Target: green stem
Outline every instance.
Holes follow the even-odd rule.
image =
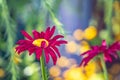
[[[50,16],[54,23],[57,27],[60,33],[64,35],[65,35],[65,32],[63,28],[63,24],[58,20],[52,8],[47,1],[48,0],[43,0],[45,5],[47,9],[50,14]]]
[[[108,74],[105,62],[103,58],[103,55],[101,55],[100,58],[102,66],[105,79],[106,80],[108,80]]]
[[[47,78],[45,68],[44,58],[43,53],[40,59],[40,63],[42,75],[42,80],[47,80]]]
[[[111,38],[112,40],[111,33],[112,33],[111,30],[112,32],[111,26],[112,24],[111,19],[112,21],[112,16],[113,12],[112,14],[113,10],[113,1],[115,0],[111,0],[107,1],[109,0],[104,0],[105,6],[105,10],[104,8],[105,12],[104,10],[105,14],[104,21],[106,25],[108,34],[109,35],[108,40],[109,44],[110,43],[112,42]]]

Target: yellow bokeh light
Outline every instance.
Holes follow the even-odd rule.
[[[89,64],[85,66],[84,69],[87,76],[89,77],[93,74],[96,73],[97,68],[96,70],[97,67],[96,66],[96,62],[95,61],[91,61],[88,63]]]
[[[61,56],[57,61],[57,65],[62,68],[67,67],[71,66],[70,65],[70,63],[69,59],[65,58],[67,57]]]
[[[73,35],[76,40],[82,40],[83,38],[83,31],[80,29],[78,29],[74,31]]]
[[[87,46],[90,44],[86,41],[84,39],[83,42],[82,40],[80,44],[84,46],[84,45]]]
[[[54,66],[50,68],[49,71],[50,75],[53,77],[58,77],[61,73],[61,71],[59,67],[55,66]]]
[[[100,74],[95,74],[91,75],[89,79],[87,80],[105,80],[103,74],[102,74],[98,73]]]
[[[14,63],[16,64],[18,64],[23,61],[18,57],[14,57]]]
[[[96,76],[98,75],[96,75],[97,69],[100,69],[97,65],[96,61],[91,61],[88,63],[89,64],[84,67],[77,67],[77,65],[75,65],[71,67],[63,73],[63,76],[65,80],[90,80],[88,79],[93,80],[91,79],[96,80],[98,77],[98,80],[101,79],[99,80],[103,80],[103,77],[102,79],[101,75]],[[95,78],[93,78],[93,75],[95,75]]]
[[[79,48],[80,49],[80,53],[86,52],[86,51],[90,50],[90,47],[88,42],[86,41],[81,41]]]
[[[76,52],[78,48],[78,45],[73,41],[69,41],[67,45],[66,43],[66,50],[68,53],[72,53],[72,54]]]
[[[21,61],[22,63],[22,61],[19,54],[16,52],[13,58],[13,60],[15,64],[19,64]],[[13,48],[13,52],[17,51],[16,50],[15,48],[17,45],[14,47]]]
[[[66,80],[87,80],[87,76],[84,75],[82,69],[80,67],[76,68],[78,67],[74,68],[71,68],[64,72],[63,76],[65,79]]]
[[[55,77],[54,80],[64,80],[60,77]]]
[[[23,61],[21,59],[20,56],[20,54],[19,56],[17,52],[16,55],[15,53],[13,60],[14,58],[13,62],[14,61],[15,64],[18,64]]]
[[[80,46],[80,53],[83,53],[89,50],[91,48],[88,46]]]
[[[1,78],[5,76],[5,73],[3,69],[0,69],[0,76]]]
[[[97,33],[97,29],[93,26],[89,26],[86,30],[85,28],[84,34],[84,38],[88,40],[90,40],[96,37]]]

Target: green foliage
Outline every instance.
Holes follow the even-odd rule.
[[[54,23],[60,31],[60,33],[63,33],[64,35],[64,31],[62,27],[63,26],[61,22],[57,19],[56,15],[59,5],[61,1],[62,0],[36,0],[35,2],[40,2],[38,3],[37,4],[37,8],[36,8],[34,3],[32,0],[0,0],[0,53],[2,53],[2,55],[0,55],[0,66],[5,67],[4,69],[5,69],[7,73],[5,76],[6,77],[5,80],[20,80],[18,79],[36,80],[41,79],[39,72],[41,71],[37,70],[36,71],[34,70],[36,69],[32,70],[35,71],[30,77],[29,76],[25,76],[25,74],[23,74],[24,69],[28,67],[29,66],[33,65],[36,66],[32,63],[36,62],[34,57],[35,57],[34,55],[30,57],[30,56],[27,55],[27,53],[26,51],[23,55],[22,54],[20,60],[22,57],[22,62],[21,64],[18,60],[18,63],[15,62],[16,54],[14,50],[16,39],[20,36],[16,37],[20,32],[18,32],[16,31],[20,29],[16,29],[19,28],[23,27],[21,26],[20,25],[19,27],[18,22],[19,24],[18,19],[21,19],[22,20],[24,24],[23,29],[24,29],[29,33],[31,34],[31,31],[34,29],[38,29],[36,30],[41,31],[45,29],[46,25],[51,25],[47,23],[46,23],[49,19],[51,16],[50,22],[54,22]],[[37,66],[33,68],[39,68],[41,66]],[[47,78],[49,78],[49,75],[47,74]],[[4,62],[4,64],[1,63]],[[45,72],[48,73],[47,71]],[[47,69],[47,67],[45,68]],[[49,14],[51,15],[48,15]]]
[[[48,3],[52,1],[50,0],[43,0],[46,7],[49,13],[52,20],[57,27],[60,33],[64,34],[65,36],[65,32],[63,28],[62,27],[63,25],[56,17],[53,9],[55,9],[53,8],[57,6],[54,6],[51,5]],[[52,4],[54,5],[56,3]]]
[[[1,8],[2,8],[1,12],[2,10],[1,15],[2,22],[3,22],[1,26],[4,26],[5,28],[5,34],[7,38],[6,41],[7,44],[5,45],[7,50],[6,51],[6,55],[10,56],[9,59],[9,63],[7,67],[7,69],[8,67],[7,72],[10,72],[11,76],[10,79],[13,80],[17,80],[18,76],[16,75],[19,74],[15,71],[17,70],[16,67],[17,67],[15,63],[14,62],[14,55],[13,48],[15,40],[15,35],[13,35],[17,32],[15,32],[16,28],[14,27],[16,27],[12,20],[12,18],[10,16],[9,10],[7,5],[6,0],[1,0]]]
[[[113,10],[113,0],[109,0],[108,2],[108,0],[104,0],[104,7],[105,7],[104,11],[105,17],[104,16],[104,21],[106,25],[108,32],[109,35],[108,38],[107,38],[109,43],[113,42],[112,41],[111,32],[112,34],[111,24],[112,26],[111,22],[112,24],[112,18],[113,12],[112,14]]]

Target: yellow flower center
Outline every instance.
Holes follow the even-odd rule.
[[[49,44],[49,42],[45,39],[38,39],[34,40],[32,44],[38,47],[40,47],[43,41],[45,42],[45,46],[46,48]]]

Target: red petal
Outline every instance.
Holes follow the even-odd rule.
[[[38,48],[36,51],[36,56],[37,60],[40,60],[40,58],[42,54],[42,48]]]
[[[24,51],[28,49],[25,47],[18,46],[17,48],[16,46],[16,52],[19,54]]]
[[[120,50],[120,42],[118,41],[114,43],[109,47],[109,50],[113,49],[111,50],[117,50],[115,51]]]
[[[54,51],[50,48],[48,48],[50,54],[52,58],[54,65],[55,65],[57,60],[57,56],[56,56]]]
[[[45,33],[49,33],[50,31],[50,27],[48,27],[45,32]]]
[[[61,35],[57,35],[52,38],[54,39],[51,39],[51,42],[53,42],[60,38],[64,38],[65,37]]]
[[[41,46],[41,48],[45,48],[46,43],[44,42],[46,41],[42,41]]]
[[[118,57],[117,51],[115,51],[109,50],[109,55],[110,55],[117,59],[119,56]]]
[[[50,36],[51,38],[54,33],[55,31],[55,26],[53,26],[50,32]]]
[[[80,64],[80,66],[83,66],[81,65],[86,66],[88,63],[94,56],[90,57],[86,57],[85,59],[84,57]]]
[[[51,47],[54,49],[54,50],[58,55],[60,58],[60,53],[58,49],[54,46]]]
[[[56,41],[51,45],[55,45],[60,46],[62,44],[67,44],[67,41],[63,40],[58,40],[60,41]]]
[[[40,34],[40,38],[44,38],[45,34],[46,33],[42,32]]]
[[[50,27],[48,27],[45,32],[45,34],[44,38],[48,40],[49,39]]]
[[[50,39],[54,33],[55,31],[55,26],[53,26],[49,34],[48,35],[47,39]]]
[[[16,43],[21,45],[24,44],[31,44],[32,42],[33,41],[24,40],[20,40]]]
[[[112,62],[112,59],[110,55],[106,53],[104,53],[104,57],[105,61],[107,61]]]
[[[47,49],[44,49],[45,53],[46,64],[47,62],[48,64],[50,57],[49,59],[49,54],[47,53],[49,53]]]
[[[26,31],[22,30],[21,32],[24,36],[30,40],[34,40],[32,38]]]
[[[30,56],[34,51],[35,53],[35,47],[32,47],[28,49],[29,53]]]
[[[89,54],[91,50],[87,51],[81,54],[83,56]]]
[[[92,50],[89,50],[81,54],[83,56],[87,55],[86,56],[85,59],[84,57],[80,65],[81,67],[81,65],[86,66],[88,62],[92,59],[97,55],[100,54],[99,48],[98,48],[95,46],[94,45]]]
[[[40,34],[40,33],[35,30],[32,31],[32,32],[34,36],[35,39],[38,39]]]

